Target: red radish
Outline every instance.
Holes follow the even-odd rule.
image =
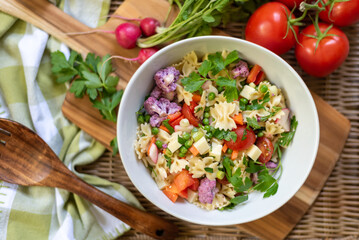
[[[290,130],[290,117],[289,119],[290,110],[287,108],[283,108],[282,110],[284,113],[285,114],[275,121],[275,123],[276,123],[282,126],[285,132],[289,132]]]
[[[158,149],[155,143],[152,143],[148,150],[148,154],[151,160],[156,164],[158,159]]]
[[[140,23],[140,28],[144,36],[148,37],[153,35],[156,34],[156,28],[160,26],[161,25],[159,21],[157,19],[149,17],[143,18],[145,19],[134,18],[130,18],[124,17],[117,15],[111,15],[108,17],[113,17],[122,19],[123,20],[132,21],[136,21]]]
[[[120,56],[112,56],[105,61],[107,61],[111,59],[116,58],[121,59],[127,61],[136,61],[140,64],[142,64],[143,63],[155,53],[159,50],[158,49],[154,47],[150,48],[144,48],[139,51],[138,57],[134,58],[128,58]]]
[[[136,25],[132,23],[122,23],[116,28],[115,33],[118,44],[124,48],[129,49],[136,47],[137,39],[141,36],[141,32],[140,28]]]
[[[140,28],[136,25],[132,23],[122,23],[114,30],[116,31],[97,29],[85,32],[77,32],[65,33],[68,35],[76,35],[89,34],[99,32],[106,33],[115,34],[118,44],[124,48],[129,49],[136,47],[137,40],[141,35],[142,34]]]
[[[144,36],[148,37],[153,35],[156,34],[156,28],[160,26],[160,22],[157,20],[153,18],[147,17],[149,18],[145,18],[140,21],[140,29],[141,29]]]

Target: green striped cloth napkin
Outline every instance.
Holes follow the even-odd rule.
[[[87,182],[97,187],[101,190],[121,200],[141,208],[140,204],[132,194],[122,186],[97,177],[75,172],[75,166],[89,164],[97,159],[106,149],[66,119],[62,114],[61,108],[67,89],[64,84],[57,84],[54,77],[51,73],[50,52],[60,50],[69,56],[69,49],[63,44],[57,41],[41,30],[31,25],[0,12],[0,118],[9,118],[19,122],[34,130],[46,141],[67,167]],[[113,239],[119,236],[129,229],[129,226],[81,198],[64,190],[44,187],[24,187],[0,181],[0,240],[7,239],[11,240],[74,239]],[[65,0],[60,3],[60,7],[66,12],[92,28],[102,24],[109,9],[109,0]]]

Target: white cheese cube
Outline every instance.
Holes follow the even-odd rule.
[[[240,93],[240,97],[241,96],[249,100],[252,100],[252,96],[255,92],[256,94],[256,92],[255,88],[251,87],[247,85],[246,84]]]
[[[252,160],[256,161],[262,153],[262,151],[255,145],[253,145],[249,148],[248,148],[246,152],[247,156],[249,156]]]
[[[173,153],[181,147],[181,145],[178,141],[178,138],[173,138],[175,139],[172,139],[169,143],[167,148]]]
[[[191,203],[195,202],[196,201],[198,197],[198,193],[194,191],[193,191],[190,189],[186,190],[188,191],[188,196],[187,200]]]
[[[203,137],[198,140],[198,141],[193,144],[195,148],[199,151],[199,154],[203,155],[205,153],[210,149],[210,147],[205,138],[206,137]]]
[[[216,159],[214,160],[219,162],[221,158],[222,150],[222,145],[215,142],[212,142],[212,148],[210,152],[209,156],[212,156]]]

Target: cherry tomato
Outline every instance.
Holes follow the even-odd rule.
[[[263,5],[254,12],[250,18],[247,24],[245,31],[245,38],[249,41],[260,45],[270,50],[279,55],[284,53],[288,51],[295,45],[296,41],[295,36],[291,30],[292,29],[287,30],[288,22],[287,15],[291,12],[284,4],[277,2],[270,2]],[[295,33],[298,34],[298,26],[293,26]],[[290,19],[296,19],[292,14]]]
[[[321,11],[319,14],[320,19],[326,22],[331,23],[332,23],[337,26],[347,26],[355,23],[359,21],[359,1],[357,0],[349,0],[351,1],[339,2],[335,2],[329,17],[329,14],[331,5],[326,6],[326,10],[325,11]],[[326,4],[329,0],[323,0]]]
[[[198,119],[194,116],[191,110],[190,106],[189,106],[186,104],[185,103],[182,107],[182,114],[183,114],[185,118],[187,118],[190,123],[191,124],[195,126],[196,127],[198,127],[199,123],[200,123]]]
[[[248,128],[244,125],[238,125],[236,129],[234,130],[233,130],[237,135],[237,139],[234,143],[233,140],[227,141],[225,141],[225,142],[230,149],[235,150],[245,150],[252,146],[256,140],[256,137],[252,129],[251,128],[247,129]],[[244,138],[243,136],[245,131],[246,131]],[[242,139],[243,137],[243,141]]]
[[[272,157],[274,149],[272,142],[267,138],[265,137],[258,137],[256,143],[257,147],[262,151],[262,153],[259,157],[258,160],[262,163],[267,163]]]
[[[298,10],[300,3],[304,0],[277,0],[275,1],[280,2],[286,5],[288,8],[293,9],[295,6]]]
[[[317,36],[317,33],[313,24],[307,27],[300,33],[299,38],[299,42],[296,46],[295,52],[297,61],[304,71],[313,76],[319,77],[323,77],[331,73],[341,65],[344,61],[348,55],[349,51],[349,42],[345,34],[339,29],[334,27],[329,30],[327,34],[329,34],[332,36],[325,36],[319,43],[316,50],[316,45],[317,39],[311,37],[306,35],[312,35]],[[322,33],[330,26],[324,23],[319,23],[319,28]]]

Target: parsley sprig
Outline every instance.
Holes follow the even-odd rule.
[[[205,81],[209,80],[214,81],[218,87],[224,87],[224,95],[226,98],[227,102],[231,102],[237,98],[238,100],[239,92],[236,86],[236,81],[230,77],[230,75],[226,69],[229,64],[239,61],[238,51],[234,50],[229,53],[225,59],[222,56],[221,52],[217,52],[213,54],[208,55],[208,60],[204,60],[198,70],[198,73],[192,72],[189,76],[182,79],[181,82],[185,89],[187,91],[191,92],[202,91],[202,88],[201,88]],[[208,78],[208,74],[210,71],[212,75],[216,75],[223,70],[226,72],[227,77],[219,76],[218,79],[212,79]]]
[[[121,101],[123,93],[123,90],[117,91],[116,87],[118,83],[119,78],[113,74],[113,70],[111,62],[106,60],[111,56],[107,55],[102,58],[102,59],[92,53],[89,53],[84,60],[81,55],[75,51],[71,51],[68,61],[62,52],[56,51],[51,54],[52,71],[58,79],[55,80],[59,83],[64,83],[73,80],[70,88],[70,92],[74,93],[76,97],[80,98],[87,94],[94,107],[98,109],[105,120],[106,119],[116,123],[116,109]]]

